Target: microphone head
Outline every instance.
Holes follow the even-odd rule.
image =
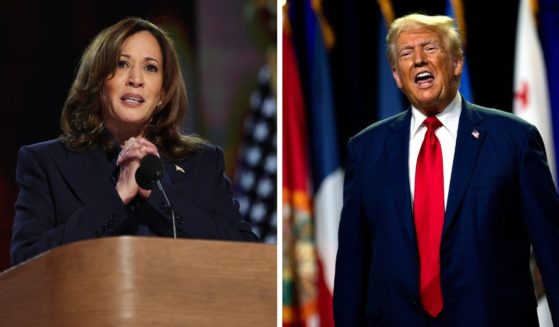
[[[142,189],[151,190],[154,186],[157,180],[159,180],[162,178],[164,170],[163,164],[161,159],[155,155],[151,154],[148,154],[142,158],[140,162],[140,166],[137,170],[135,174],[135,179],[137,183]]]

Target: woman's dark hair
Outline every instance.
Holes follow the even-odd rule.
[[[156,38],[161,48],[163,59],[163,98],[160,106],[155,110],[143,135],[157,146],[162,156],[171,159],[177,159],[184,158],[190,152],[200,147],[205,141],[195,136],[184,135],[181,131],[181,126],[187,111],[187,93],[177,54],[171,39],[165,31],[151,22],[138,18],[126,18],[100,32],[89,45],[82,56],[77,74],[64,105],[61,117],[62,141],[68,148],[74,151],[88,151],[100,146],[108,153],[112,153],[115,149],[114,142],[104,123],[102,108],[101,90],[106,79],[114,74],[123,44],[128,37],[142,31],[148,31]]]

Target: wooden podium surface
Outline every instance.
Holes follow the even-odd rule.
[[[74,243],[57,248],[20,265],[0,273],[0,326],[233,326],[276,326],[276,307],[276,246],[272,245],[234,242],[138,237],[112,237]]]

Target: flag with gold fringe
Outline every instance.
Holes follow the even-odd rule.
[[[307,146],[306,125],[303,97],[295,53],[288,24],[284,22],[283,41],[283,86],[282,90],[283,100],[283,153],[282,162],[283,174],[282,178],[283,196],[283,229],[282,304],[282,314],[283,326],[314,326],[318,322],[316,281],[317,277],[316,255],[313,236],[311,192]]]

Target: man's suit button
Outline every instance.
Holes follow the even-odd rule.
[[[414,297],[413,299],[412,297],[412,302],[414,306],[418,306],[419,304],[419,303],[418,299]]]
[[[417,262],[418,260],[418,256],[414,254],[411,258],[412,263],[413,262]]]

